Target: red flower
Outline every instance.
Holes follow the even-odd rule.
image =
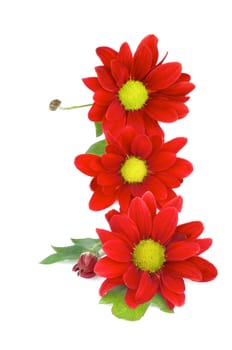
[[[101,210],[108,207],[118,200],[122,211],[126,211],[132,198],[136,196],[142,196],[146,190],[150,190],[154,195],[159,207],[177,195],[172,189],[179,187],[182,182],[184,177],[188,176],[193,170],[192,165],[189,161],[181,158],[177,158],[176,154],[187,142],[186,138],[180,137],[164,143],[162,137],[158,135],[154,135],[149,138],[147,135],[137,133],[132,127],[126,127],[117,139],[112,138],[108,133],[108,143],[105,155],[99,156],[92,154],[83,154],[76,157],[75,162],[76,167],[85,174],[93,177],[90,186],[93,192],[89,205],[90,209],[95,210]]]
[[[217,271],[213,264],[198,256],[212,245],[211,238],[198,238],[203,230],[203,224],[199,221],[190,222],[177,226],[178,218],[178,201],[169,202],[157,213],[155,200],[151,192],[147,192],[141,197],[137,197],[132,200],[127,214],[113,215],[109,220],[111,231],[96,229],[102,244],[102,248],[106,255],[97,262],[94,269],[96,274],[106,278],[100,288],[100,295],[102,296],[115,286],[124,285],[127,289],[125,297],[126,304],[132,308],[148,301],[158,293],[162,295],[171,309],[184,304],[185,300],[185,278],[200,282],[210,281],[216,277]]]
[[[103,121],[103,130],[109,130],[115,134],[120,134],[120,130],[126,125],[131,125],[139,131],[146,134],[163,133],[157,122],[172,122],[184,117],[188,113],[188,109],[185,103],[190,97],[185,96],[196,87],[190,81],[191,77],[187,74],[183,73],[181,64],[177,62],[163,63],[166,56],[158,63],[158,39],[153,35],[148,35],[141,41],[133,56],[128,43],[122,44],[118,52],[108,47],[100,47],[96,49],[97,54],[104,65],[95,68],[98,77],[83,78],[83,80],[87,87],[94,92],[94,103],[89,112],[89,119],[93,121]]]
[[[97,261],[98,260],[96,256],[90,253],[82,253],[79,258],[76,264],[73,266],[72,271],[77,272],[78,276],[80,276],[86,278],[90,278],[95,276],[94,267]]]

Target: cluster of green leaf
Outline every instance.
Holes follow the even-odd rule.
[[[76,261],[82,253],[87,252],[91,253],[97,256],[99,256],[99,254],[101,250],[101,243],[99,239],[87,238],[84,238],[80,239],[71,239],[71,240],[73,244],[70,246],[61,247],[53,246],[52,247],[55,252],[44,259],[39,263],[44,264],[52,264],[57,262],[66,261]]]
[[[165,301],[160,294],[156,294],[150,301],[140,305],[134,309],[130,308],[126,305],[125,300],[126,287],[122,286],[118,286],[109,291],[107,294],[100,299],[100,304],[112,304],[112,308],[111,310],[113,315],[119,318],[131,321],[135,321],[140,319],[143,317],[149,306],[156,306],[162,311],[169,313],[173,313],[173,310],[169,309]]]

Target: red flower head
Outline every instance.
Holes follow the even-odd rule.
[[[193,170],[192,165],[189,161],[181,158],[177,158],[176,154],[187,142],[186,138],[180,137],[164,143],[162,137],[158,135],[149,136],[136,132],[132,127],[126,127],[117,139],[111,138],[108,133],[106,152],[103,156],[99,156],[92,154],[83,154],[76,157],[75,162],[76,167],[85,174],[94,177],[90,185],[93,192],[89,205],[91,210],[101,210],[108,207],[118,200],[122,211],[126,211],[130,202],[133,197],[143,195],[145,191],[150,190],[154,195],[159,207],[177,195],[172,189],[179,187],[182,182],[184,177],[188,176]]]
[[[212,245],[211,238],[198,238],[203,230],[203,224],[199,221],[190,222],[177,226],[179,201],[173,200],[164,207],[157,213],[155,200],[151,192],[146,192],[143,196],[134,198],[131,202],[127,214],[123,213],[114,215],[109,219],[111,231],[96,229],[102,244],[102,248],[106,255],[97,262],[94,269],[96,274],[106,278],[100,288],[100,295],[102,296],[111,289],[119,285],[124,285],[127,289],[125,296],[125,302],[129,307],[134,308],[152,299],[157,293],[161,294],[171,309],[184,304],[185,300],[185,278],[200,282],[210,281],[216,277],[217,271],[213,264],[198,256]]]
[[[119,134],[125,125],[131,125],[139,131],[143,133],[152,134],[156,133],[163,134],[157,122],[172,122],[184,117],[188,112],[188,107],[184,104],[188,99],[187,94],[194,89],[195,85],[190,82],[190,76],[182,72],[182,66],[179,62],[163,63],[166,56],[158,64],[158,39],[153,35],[148,35],[141,41],[133,56],[128,43],[122,44],[118,52],[108,47],[100,47],[95,50],[104,65],[95,68],[98,77],[83,78],[83,80],[87,87],[94,92],[94,103],[89,112],[89,119],[93,121],[103,121],[103,130],[109,130],[115,134]]]

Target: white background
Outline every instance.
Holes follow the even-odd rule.
[[[77,0],[15,1],[1,1],[0,10],[0,212],[0,315],[1,325],[0,348],[4,350],[15,349],[33,350],[42,349],[78,349],[84,344],[86,348],[117,349],[209,349],[216,348],[231,349],[230,323],[231,307],[231,148],[231,59],[231,18],[230,1],[164,1],[136,1]],[[97,279],[87,280],[75,277],[70,264],[40,265],[39,261],[53,252],[50,245],[69,245],[69,238],[96,237],[95,227],[108,228],[103,213],[90,212],[88,208],[90,179],[75,169],[73,162],[75,156],[84,152],[95,139],[94,127],[87,117],[87,109],[69,111],[49,112],[48,105],[53,98],[60,98],[65,106],[92,102],[92,93],[82,83],[81,78],[95,75],[94,66],[101,64],[95,53],[95,47],[106,45],[117,49],[126,40],[133,50],[144,36],[153,33],[158,37],[161,57],[168,51],[167,61],[180,61],[184,71],[190,73],[197,88],[192,92],[189,103],[190,113],[186,118],[174,124],[164,126],[167,137],[186,136],[189,141],[181,155],[193,162],[194,171],[177,192],[184,197],[184,206],[180,218],[180,223],[193,220],[202,220],[205,226],[204,237],[213,237],[213,246],[203,255],[217,266],[219,274],[215,281],[203,284],[186,282],[186,304],[176,310],[174,315],[166,314],[152,307],[140,321],[132,322],[120,320],[111,315],[110,305],[98,305],[98,288],[103,280]]]

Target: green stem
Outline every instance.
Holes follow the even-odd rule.
[[[61,110],[69,110],[85,107],[92,106],[92,104],[86,104],[82,105],[69,107],[60,107]]]

